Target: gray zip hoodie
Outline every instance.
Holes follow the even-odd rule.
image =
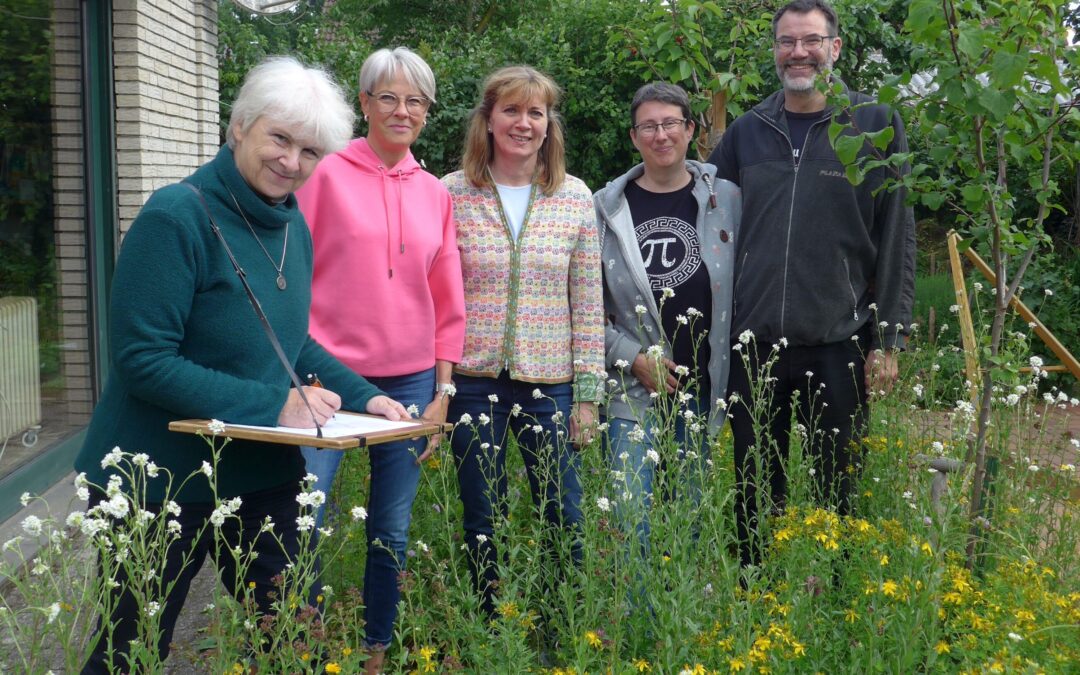
[[[670,347],[663,338],[659,310],[648,280],[624,191],[627,183],[644,174],[644,166],[639,164],[594,195],[601,246],[604,284],[605,348],[608,377],[620,384],[610,391],[606,411],[609,416],[639,421],[652,402],[643,385],[631,374],[629,366],[621,369],[614,365],[621,360],[631,364],[639,353],[654,345],[660,345],[670,359]],[[703,263],[707,265],[712,291],[712,318],[707,337],[712,352],[708,368],[710,383],[710,429],[715,433],[726,417],[716,410],[715,401],[725,395],[729,369],[729,342],[735,245],[741,209],[740,189],[729,181],[715,179],[715,167],[692,160],[685,161],[694,183],[692,192],[699,206],[696,225]],[[647,310],[642,315],[637,312],[639,305]]]

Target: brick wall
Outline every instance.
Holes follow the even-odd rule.
[[[83,173],[83,135],[80,21],[79,0],[54,0],[51,28],[53,35],[51,96],[53,141],[52,155],[54,200],[54,221],[61,345],[60,354],[64,389],[57,398],[55,407],[44,410],[45,423],[66,426],[80,426],[88,421],[92,406],[92,392],[87,313],[87,230]],[[60,415],[64,419],[50,419]]]
[[[121,232],[125,232],[152,191],[183,178],[215,155],[218,148],[217,0],[197,0],[182,2],[171,0],[114,0],[114,48],[119,225]]]

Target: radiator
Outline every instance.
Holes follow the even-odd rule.
[[[2,297],[0,301],[0,442],[16,434],[23,433],[23,444],[29,446],[36,442],[38,429],[41,421],[41,408],[37,311],[36,300],[32,297]]]

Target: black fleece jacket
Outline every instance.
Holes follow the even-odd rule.
[[[792,346],[821,345],[848,339],[871,321],[872,347],[903,348],[911,322],[914,291],[915,242],[913,212],[905,203],[905,189],[877,190],[888,176],[886,167],[872,170],[863,183],[855,187],[845,178],[845,169],[828,141],[829,114],[825,114],[808,132],[798,165],[794,163],[784,108],[784,93],[780,90],[733,122],[708,160],[717,166],[717,177],[729,180],[742,187],[742,221],[737,245],[732,335],[751,330],[756,341],[773,342],[785,337]],[[895,111],[863,94],[849,91],[856,128],[862,131],[877,131],[891,124],[895,134],[885,154],[908,152],[903,122]]]

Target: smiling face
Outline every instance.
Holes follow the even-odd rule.
[[[654,132],[650,133],[637,127],[631,129],[631,138],[634,145],[641,155],[646,172],[661,170],[674,166],[682,166],[687,155],[688,147],[693,135],[694,123],[690,120],[668,131],[661,125],[666,121],[681,120],[685,117],[680,106],[658,101],[646,101],[638,107],[635,117],[635,127],[643,125],[658,125]]]
[[[807,13],[785,12],[777,22],[775,38],[787,37],[799,40],[792,50],[785,51],[774,45],[774,58],[778,76],[785,91],[790,94],[806,94],[814,91],[816,77],[830,70],[840,53],[841,41],[838,37],[828,38],[817,49],[809,50],[803,45],[801,39],[811,35],[826,36],[830,34],[826,17],[821,11],[815,10]]]
[[[527,100],[512,100],[508,98],[499,98],[493,107],[488,121],[494,147],[494,155],[497,162],[515,163],[535,161],[546,137],[549,124],[549,115],[547,103],[538,97]]]
[[[233,126],[233,151],[237,168],[248,185],[267,201],[275,202],[285,199],[291,192],[298,190],[310,176],[323,155],[323,150],[316,145],[314,139],[306,137],[300,129],[288,124],[279,123],[268,116],[260,116],[245,132],[238,123]]]
[[[427,113],[427,108],[420,109],[420,106],[408,107],[407,100],[427,99],[415,85],[411,84],[404,74],[398,72],[392,80],[380,82],[372,91],[370,95],[366,92],[360,92],[361,107],[369,123],[368,142],[382,159],[392,165],[397,163],[404,156],[423,128]],[[390,110],[379,101],[380,95],[385,99],[389,99],[388,93],[398,97],[397,105]]]

